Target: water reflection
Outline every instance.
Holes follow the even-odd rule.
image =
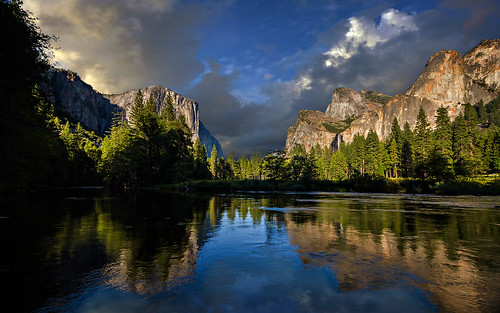
[[[326,312],[336,311],[411,312],[432,311],[477,312],[496,311],[500,306],[500,215],[497,198],[338,194],[304,194],[176,195],[145,192],[132,196],[111,198],[91,190],[74,190],[52,195],[1,198],[1,245],[7,255],[0,263],[2,281],[10,282],[3,293],[5,306],[20,311],[140,312],[145,311],[224,311],[253,312],[257,311]]]

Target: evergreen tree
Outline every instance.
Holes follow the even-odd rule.
[[[339,149],[340,150],[332,154],[330,161],[330,174],[331,178],[337,180],[341,180],[347,178],[348,166],[347,160],[343,152]]]
[[[99,164],[99,171],[104,177],[107,182],[113,185],[128,187],[137,184],[136,178],[134,172],[132,159],[133,159],[131,148],[132,142],[132,135],[130,127],[125,122],[124,124],[116,123],[111,128],[109,136],[106,136],[103,140],[101,148],[101,158]]]
[[[427,117],[424,110],[421,106],[418,114],[415,129],[415,136],[413,144],[414,146],[414,152],[415,170],[418,175],[423,178],[427,177],[429,173],[428,164],[430,154],[432,147],[432,140],[429,121],[428,123]]]
[[[473,176],[484,171],[484,167],[482,161],[482,156],[480,146],[479,124],[476,111],[468,102],[464,107],[464,118],[466,126],[468,141],[468,145],[467,150],[470,155],[469,157],[471,161],[468,170]]]
[[[61,183],[62,175],[58,170],[58,165],[64,162],[64,148],[53,123],[53,108],[46,99],[48,98],[39,87],[43,81],[45,73],[50,67],[51,37],[41,33],[36,23],[36,18],[22,8],[22,1],[0,1],[0,36],[2,40],[0,47],[0,141],[2,145],[0,155],[0,189],[5,188],[27,187],[36,184],[56,184]]]
[[[467,128],[463,114],[461,114],[454,120],[453,131],[453,152],[455,172],[461,175],[468,175],[471,166],[472,160],[468,151],[468,146],[469,140],[468,135]]]
[[[162,110],[161,115],[162,119],[163,119],[168,122],[171,122],[176,120],[173,104],[173,99],[171,95],[171,93],[168,93],[166,97],[164,105],[164,109]]]
[[[442,107],[437,110],[436,123],[436,128],[433,133],[434,137],[434,149],[431,154],[429,164],[430,175],[440,179],[449,179],[454,175],[453,168],[452,135],[452,125],[448,115],[448,109]]]
[[[257,180],[262,179],[262,167],[263,159],[261,155],[258,151],[255,151],[252,155],[251,160],[250,158],[250,163],[251,179]]]
[[[379,140],[378,136],[374,130],[370,129],[366,138],[365,145],[365,165],[366,173],[370,175],[375,175],[378,167],[381,161],[379,154]]]
[[[366,140],[365,140],[364,136],[360,135],[361,134],[356,134],[350,146],[350,165],[352,169],[353,173],[363,176],[365,175],[365,144]]]
[[[413,133],[408,122],[404,123],[403,136],[403,143],[401,155],[401,164],[403,172],[403,177],[413,177],[414,164],[413,157],[414,152],[413,143]]]
[[[209,170],[209,165],[207,161],[206,149],[205,146],[202,146],[199,138],[197,138],[193,147],[193,154],[195,165],[194,177],[198,179],[207,179],[211,177],[211,174]]]
[[[238,161],[240,170],[240,174],[239,178],[242,179],[250,179],[251,173],[251,171],[248,160],[245,154],[243,154],[239,159]]]
[[[404,140],[402,131],[399,125],[397,118],[395,117],[392,123],[391,128],[391,132],[389,136],[386,141],[386,148],[389,152],[391,167],[391,174],[390,176],[394,177],[398,177],[399,173],[397,171],[399,171],[402,154]],[[391,149],[395,149],[397,155],[391,153]],[[395,147],[391,147],[393,141],[395,143]]]
[[[227,163],[229,167],[228,175],[227,179],[233,179],[237,176],[236,175],[235,173],[239,170],[237,168],[237,164],[235,154],[234,152],[231,152],[229,156],[228,155]]]
[[[390,143],[389,150],[389,162],[391,169],[391,177],[398,177],[398,172],[399,168],[400,160],[399,156],[400,154],[398,150],[396,140],[392,139]]]
[[[215,144],[214,144],[212,148],[211,155],[209,162],[210,167],[210,171],[212,175],[212,179],[217,179],[218,174],[217,171],[218,157],[218,153]]]
[[[269,154],[263,159],[262,166],[262,171],[266,179],[274,181],[277,180],[282,180],[286,178],[286,174],[284,154],[275,152]]]
[[[380,162],[378,164],[375,175],[376,174],[378,176],[382,176],[387,178],[390,176],[391,170],[391,163],[389,153],[383,141],[379,141],[379,158]]]

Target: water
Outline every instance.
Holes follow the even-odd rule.
[[[500,197],[452,197],[372,194],[306,193],[275,194],[259,193],[220,195],[181,195],[144,192],[133,196],[111,197],[102,190],[74,189],[56,193],[1,197],[0,202],[0,266],[2,312],[304,312],[498,312],[500,308]]]

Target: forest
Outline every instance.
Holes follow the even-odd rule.
[[[152,98],[144,99],[140,92],[135,99],[129,119],[122,115],[116,116],[112,127],[104,137],[100,137],[57,113],[44,86],[44,74],[49,70],[53,38],[42,33],[35,23],[35,18],[23,10],[19,1],[2,1],[0,8],[0,27],[5,43],[1,46],[0,97],[0,139],[2,143],[0,158],[0,189],[30,188],[36,186],[73,186],[106,184],[125,188],[177,183],[192,180],[256,180],[279,181],[341,181],[367,177],[389,179],[406,178],[439,181],[446,181],[483,174],[498,174],[500,170],[500,96],[488,103],[464,104],[464,111],[452,123],[445,107],[438,109],[435,128],[431,129],[426,113],[421,107],[414,130],[406,122],[401,129],[397,119],[393,120],[390,137],[382,141],[372,129],[366,136],[356,135],[352,143],[342,143],[337,151],[318,145],[308,152],[300,145],[287,155],[281,151],[273,151],[264,156],[255,151],[251,156],[241,155],[238,159],[233,152],[226,159],[218,156],[215,148],[207,159],[206,149],[198,140],[192,144],[190,131],[182,116],[176,118],[171,97],[167,99],[165,108],[159,115]]]

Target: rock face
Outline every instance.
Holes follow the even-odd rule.
[[[348,127],[352,120],[361,116],[373,116],[371,112],[380,110],[384,102],[391,98],[391,97],[375,91],[363,90],[359,93],[355,90],[349,89],[341,86],[333,91],[332,100],[325,113],[317,111],[301,110],[295,124],[288,131],[287,139],[285,147],[285,152],[289,154],[296,145],[303,145],[306,151],[310,151],[310,149],[318,143],[322,147],[330,147],[336,149],[342,138],[339,134]]]
[[[182,96],[165,87],[159,86],[150,86],[140,90],[145,100],[152,96],[156,106],[158,114],[160,114],[164,108],[167,95],[170,94],[173,100],[174,110],[176,117],[183,115],[188,126],[193,134],[192,137],[193,142],[199,137],[201,144],[206,146],[208,156],[210,156],[213,147],[215,144],[219,157],[223,155],[222,150],[218,141],[206,128],[200,120],[199,116],[198,103]],[[133,102],[139,90],[140,89],[132,90],[120,94],[104,95],[110,102],[111,104],[116,105],[125,110],[127,118],[129,118]]]
[[[500,39],[495,40],[485,40],[479,45],[468,52],[464,57],[465,71],[477,84],[487,87],[490,91],[499,92],[500,90],[500,62],[499,64],[500,56]]]
[[[112,104],[91,86],[82,81],[76,73],[61,69],[52,69],[49,73],[49,87],[52,92],[52,101],[55,105],[56,110],[63,112],[71,119],[79,122],[89,129],[101,135],[110,128],[113,116],[117,112],[121,111],[121,108]]]
[[[361,116],[365,112],[374,110],[383,105],[382,104],[374,101],[370,101],[366,96],[386,96],[378,92],[362,90],[361,94],[354,90],[342,87],[335,89],[332,96],[332,100],[324,113],[336,120],[341,121],[347,120],[347,119]]]
[[[334,141],[336,133],[328,129],[328,125],[334,124],[336,120],[322,112],[318,111],[305,110],[301,110],[294,125],[289,128],[285,149],[285,153],[290,153],[295,146],[299,145],[303,145],[307,152],[318,143],[322,147],[330,147]]]
[[[409,89],[403,94],[397,95],[390,99],[376,93],[363,91],[359,94],[352,90],[345,88],[335,89],[332,101],[325,113],[339,120],[354,115],[358,117],[340,134],[344,141],[351,142],[357,133],[366,136],[370,129],[375,130],[381,139],[385,139],[390,133],[392,121],[397,118],[401,128],[407,121],[413,129],[421,106],[427,114],[431,127],[434,127],[437,108],[446,107],[452,121],[462,112],[464,103],[475,103],[481,100],[485,103],[491,101],[500,90],[500,39],[482,41],[479,45],[471,50],[463,57],[459,52],[451,50],[445,50],[435,53],[428,61],[419,77]],[[300,140],[292,138],[294,134],[289,131],[287,142],[299,142]],[[313,138],[315,136],[302,134],[301,138],[309,137]],[[336,145],[330,142],[329,146]],[[367,100],[372,99],[372,104]]]
[[[87,128],[94,131],[102,136],[111,126],[112,120],[116,113],[125,111],[128,118],[133,101],[139,89],[113,95],[102,95],[80,79],[76,73],[62,69],[54,69],[49,72],[49,87],[52,91],[53,97],[52,101],[55,105],[56,109],[66,114],[69,118],[82,124]],[[207,150],[207,155],[209,156],[214,145],[216,146],[219,156],[223,156],[222,150],[218,141],[206,128],[200,120],[199,116],[198,103],[182,96],[165,87],[157,86],[151,86],[140,90],[142,91],[145,101],[152,95],[157,107],[158,114],[161,114],[167,94],[171,94],[174,103],[174,110],[177,117],[183,115],[189,128],[193,134],[192,138],[193,142],[199,137],[201,144],[206,146]]]

